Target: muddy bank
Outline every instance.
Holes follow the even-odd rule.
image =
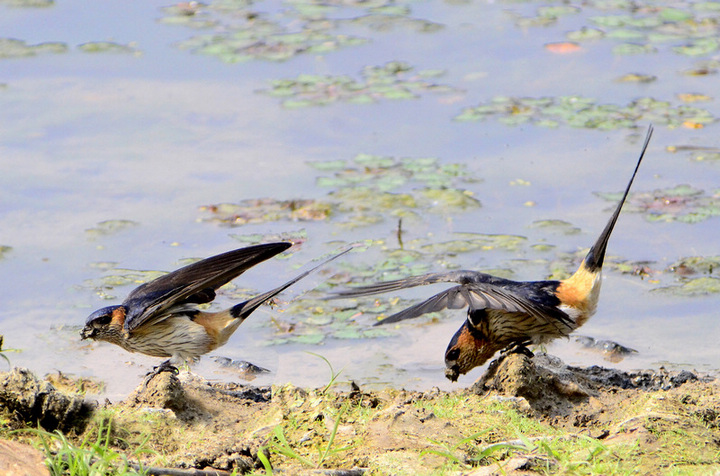
[[[119,455],[115,464],[129,468],[154,468],[155,474],[168,474],[166,468],[189,471],[174,474],[196,474],[192,470],[266,474],[270,468],[277,474],[526,474],[556,472],[657,474],[669,471],[692,474],[720,472],[720,388],[716,380],[696,373],[655,371],[628,373],[597,367],[573,368],[544,353],[531,358],[513,354],[495,364],[470,388],[449,392],[432,389],[422,393],[399,390],[365,391],[360,381],[324,389],[302,389],[291,386],[258,388],[244,385],[212,383],[188,372],[160,374],[138,388],[121,403],[93,402],[75,392],[84,386],[67,379],[40,380],[21,368],[0,376],[0,404],[3,414],[3,438],[26,443],[58,437],[13,430],[39,427],[60,433],[77,447],[100,444],[104,452]]]

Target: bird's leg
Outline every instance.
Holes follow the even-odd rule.
[[[517,341],[510,344],[504,349],[500,352],[503,357],[509,354],[513,354],[515,353],[522,354],[530,358],[534,356],[533,352],[526,346],[532,344],[532,340],[526,340],[522,341]]]
[[[144,380],[143,387],[146,388],[148,383],[156,376],[164,372],[169,372],[173,374],[177,375],[179,372],[178,368],[172,364],[170,358],[157,366],[153,367],[153,370],[147,373]]]

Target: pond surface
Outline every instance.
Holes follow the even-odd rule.
[[[321,386],[330,381],[330,368],[312,352],[326,357],[342,380],[415,389],[469,385],[485,369],[477,369],[453,385],[443,377],[443,350],[464,317],[460,310],[384,328],[370,328],[377,317],[442,289],[418,289],[359,302],[318,302],[322,292],[335,287],[457,267],[495,272],[524,281],[571,273],[605,224],[616,195],[625,185],[641,147],[646,126],[655,123],[655,135],[612,239],[598,312],[578,334],[615,341],[638,351],[615,364],[571,339],[554,343],[546,349],[573,364],[614,366],[625,369],[683,367],[715,372],[720,368],[717,246],[720,223],[720,138],[717,121],[719,2],[661,2],[635,10],[621,1],[559,7],[543,2],[226,2],[207,4],[59,1],[43,6],[0,0],[0,247],[0,332],[11,363],[42,373],[59,371],[105,380],[111,398],[126,395],[158,359],[127,353],[113,345],[82,343],[77,335],[88,313],[119,301],[147,276],[135,271],[176,269],[186,258],[201,258],[259,241],[300,238],[303,245],[287,259],[275,259],[251,270],[218,298],[217,305],[228,305],[252,291],[271,289],[320,257],[356,242],[365,245],[290,289],[278,307],[258,310],[216,355],[246,360],[271,370],[253,382]],[[238,378],[206,356],[194,370],[207,377]],[[308,209],[288,211],[289,200],[307,200]],[[277,215],[251,201],[272,198]]]

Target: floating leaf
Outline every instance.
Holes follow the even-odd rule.
[[[648,221],[677,221],[687,223],[694,223],[706,220],[715,216],[720,216],[720,189],[708,195],[703,191],[687,185],[681,185],[668,189],[656,190],[652,192],[638,193],[631,195],[625,210],[643,213]],[[607,200],[617,201],[620,194],[598,194]]]
[[[662,8],[659,13],[660,18],[665,21],[674,22],[681,22],[689,20],[693,18],[693,13],[677,8]]]
[[[295,79],[276,80],[271,83],[272,89],[259,91],[269,95],[283,98],[283,107],[291,108],[326,105],[339,101],[350,102],[357,104],[364,104],[381,100],[400,100],[417,98],[421,92],[452,92],[456,90],[447,86],[441,86],[426,80],[427,76],[413,75],[413,68],[407,63],[394,61],[378,67],[367,67],[362,70],[362,80],[355,80],[347,76],[300,75]]]
[[[711,101],[712,97],[704,94],[696,93],[682,93],[677,95],[679,99],[686,103],[697,102],[704,102]]]
[[[720,271],[720,256],[711,256],[707,257],[699,256],[695,256],[691,257],[686,257],[679,260],[670,265],[668,269],[681,276],[686,276],[694,274],[712,274]]]
[[[54,0],[2,0],[1,3],[14,7],[25,7],[38,8],[49,7],[54,5]]]
[[[574,235],[580,233],[580,228],[574,226],[570,223],[565,221],[555,219],[557,220],[538,220],[533,222],[530,226],[530,228],[544,228],[548,229],[567,235]]]
[[[114,234],[139,225],[139,223],[129,220],[108,220],[97,223],[96,227],[85,230],[88,237],[93,238],[100,236]]]
[[[689,56],[694,56],[707,55],[713,53],[718,50],[720,43],[716,38],[701,38],[687,45],[672,48],[674,52]]]
[[[640,74],[636,73],[629,73],[617,79],[617,81],[622,82],[627,82],[648,83],[653,82],[657,80],[657,77],[653,75]]]
[[[339,25],[347,24],[365,27],[375,31],[387,32],[397,29],[406,29],[413,30],[420,33],[434,33],[444,28],[444,25],[426,20],[410,18],[406,16],[385,14],[378,14],[373,13],[338,21]]]
[[[500,249],[512,251],[516,250],[527,241],[526,237],[515,235],[468,233],[457,233],[458,240],[423,245],[420,249],[424,252],[437,254],[460,253],[481,250],[487,250]]]
[[[593,28],[584,27],[579,30],[568,32],[566,35],[567,39],[574,42],[588,41],[593,40],[598,40],[603,38],[606,36],[605,32],[599,29]]]
[[[137,286],[141,284],[149,282],[168,273],[162,271],[144,270],[134,270],[118,268],[112,268],[111,273],[95,279],[84,280],[83,287],[93,289],[104,299],[115,299],[115,296],[108,295],[107,291],[123,286]]]
[[[56,54],[60,53],[64,53],[69,49],[65,43],[53,42],[42,43],[34,45],[28,45],[25,41],[8,38],[0,38],[0,59],[7,58],[14,58],[34,56],[39,54],[52,53]]]
[[[654,46],[648,45],[636,44],[628,43],[624,43],[613,47],[612,51],[615,55],[632,55],[652,53],[657,51]]]
[[[430,211],[447,212],[449,208],[456,208],[463,209],[480,207],[480,202],[472,196],[469,192],[464,190],[444,188],[442,189],[434,189],[428,188],[421,191],[423,196],[431,202],[427,205],[431,205]]]
[[[135,53],[138,51],[133,47],[112,42],[100,41],[90,42],[79,45],[78,47],[81,51],[89,53]]]
[[[326,202],[311,200],[279,200],[268,198],[262,199],[252,199],[244,200],[236,204],[225,203],[201,207],[201,210],[210,213],[211,217],[205,220],[236,226],[252,223],[260,223],[284,220],[297,221],[310,221],[325,220],[332,211],[332,205]]]
[[[665,124],[671,127],[680,127],[687,122],[702,124],[712,123],[716,120],[709,111],[685,105],[673,107],[671,103],[646,97],[638,99],[624,106],[609,104],[596,104],[593,99],[579,96],[562,97],[526,98],[495,97],[489,102],[462,111],[455,119],[459,121],[475,121],[493,117],[506,124],[515,124],[519,121],[542,125],[549,121],[574,127],[608,129],[615,129],[636,127],[639,122],[652,122],[656,124]]]
[[[720,24],[713,13],[718,11],[717,2],[700,2],[692,4],[684,4],[640,6],[627,0],[590,0],[582,4],[582,8],[593,8],[607,11],[608,14],[589,16],[590,26],[583,26],[578,30],[565,34],[567,39],[574,42],[593,41],[604,39],[622,41],[623,43],[613,47],[613,53],[620,55],[631,55],[652,53],[658,50],[651,44],[666,43],[670,45],[671,51],[686,55],[710,55],[718,49]],[[546,26],[555,22],[559,16],[579,12],[581,7],[574,5],[557,5],[538,8],[538,16],[533,18],[517,18],[516,25],[523,27]]]
[[[12,247],[8,246],[0,245],[0,259],[4,259],[11,250],[12,252]]]
[[[699,277],[701,278],[688,279],[684,280],[682,284],[671,286],[661,287],[653,290],[653,291],[681,296],[696,296],[714,294],[720,293],[720,278],[712,277]]]

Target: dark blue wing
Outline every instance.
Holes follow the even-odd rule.
[[[220,254],[191,264],[142,285],[132,291],[123,303],[128,310],[125,322],[125,330],[129,332],[148,322],[163,315],[170,308],[181,303],[204,303],[212,301],[215,296],[214,291],[255,265],[272,257],[291,247],[293,243],[277,242],[252,246]]]

